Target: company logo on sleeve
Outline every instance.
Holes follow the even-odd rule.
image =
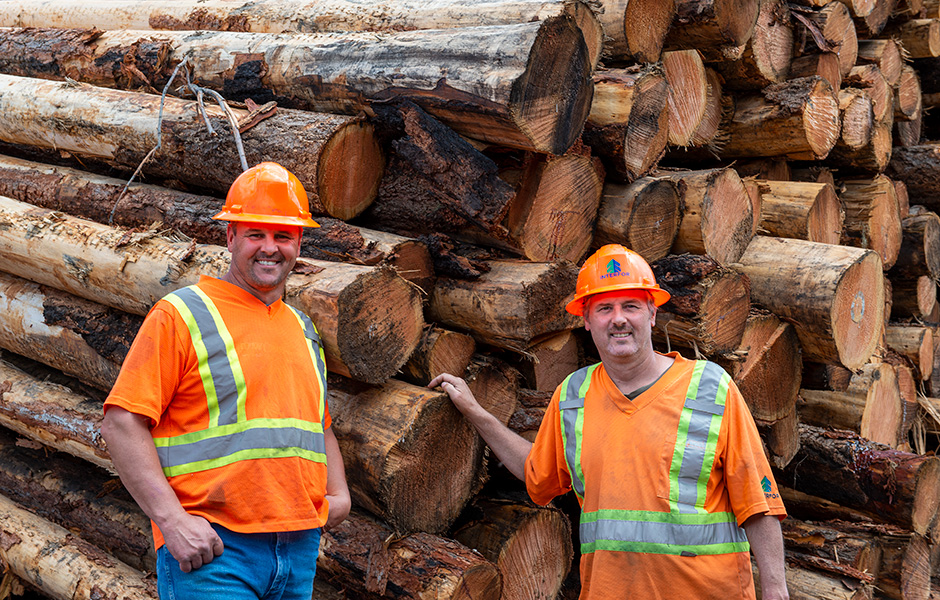
[[[765,476],[761,482],[761,486],[766,498],[779,498],[779,494],[773,492],[773,487],[771,482],[769,478]]]

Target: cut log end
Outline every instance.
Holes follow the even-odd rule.
[[[803,122],[808,144],[815,156],[820,159],[825,158],[838,140],[840,129],[839,111],[838,102],[831,88],[825,80],[819,79],[813,88],[807,100],[806,108],[803,113]]]
[[[750,305],[750,295],[744,279],[740,277],[724,277],[719,279],[705,297],[700,310],[700,319],[704,326],[702,338],[711,341],[710,345],[716,348],[735,348],[740,343],[747,319]]]
[[[707,74],[699,52],[695,50],[684,50],[664,53],[663,64],[669,86],[668,100],[669,114],[668,141],[673,146],[686,146],[690,144],[695,131],[704,117],[707,105],[708,92],[707,85]]]
[[[884,292],[882,263],[877,253],[867,251],[862,258],[846,270],[835,292],[831,308],[833,336],[841,363],[851,369],[857,369],[867,362],[874,352],[884,320]]]
[[[320,159],[318,190],[321,203],[328,215],[344,220],[348,220],[358,215],[368,207],[376,197],[385,164],[383,152],[374,135],[373,126],[364,122],[353,122],[336,132],[326,144]]]
[[[675,15],[675,0],[630,0],[623,15],[622,26],[624,43],[616,43],[616,34],[612,35],[615,39],[615,43],[611,45],[612,54],[624,57],[631,57],[636,61],[642,63],[655,62],[660,60],[664,42]]]
[[[670,181],[644,178],[628,186],[609,182],[605,187],[593,244],[598,247],[610,243],[621,243],[643,256],[649,263],[667,256],[673,243],[680,219],[680,201],[676,186]],[[620,211],[625,207],[629,207],[628,211]]]
[[[711,205],[724,207],[713,215],[709,212],[704,212],[702,230],[705,252],[722,264],[729,264],[737,261],[743,254],[754,235],[752,207],[750,197],[742,180],[733,169],[722,169],[712,182],[709,194]],[[724,216],[744,215],[744,217],[727,220],[718,217]],[[729,229],[729,223],[735,226]]]
[[[911,517],[912,529],[916,532],[923,534],[929,531],[936,517],[937,510],[940,506],[940,460],[927,460],[916,471],[916,486]]]
[[[841,235],[843,219],[840,202],[833,186],[829,185],[823,185],[809,213],[807,228],[809,241],[831,244],[839,244]]]

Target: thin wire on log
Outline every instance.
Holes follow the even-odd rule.
[[[161,96],[157,125],[157,145],[146,155],[128,181],[115,201],[109,216],[108,226],[113,225],[113,217],[118,204],[125,194],[130,185],[138,175],[144,165],[155,153],[162,145],[162,127],[163,111],[166,95],[170,86],[175,78],[180,68],[187,64],[188,59],[184,58],[175,68],[169,80],[163,89]]]
[[[187,83],[186,87],[196,96],[199,108],[210,134],[216,135],[210,123],[203,104],[203,95],[208,94],[215,99],[225,114],[228,120],[234,136],[242,170],[244,173],[248,168],[247,161],[245,156],[237,118],[234,114],[221,95],[213,90],[196,85],[191,80],[189,70],[186,69]]]

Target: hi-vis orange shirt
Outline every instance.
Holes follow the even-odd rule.
[[[554,497],[574,489],[581,502],[581,599],[704,600],[749,600],[755,597],[747,539],[739,526],[751,516],[764,513],[784,518],[785,511],[751,415],[730,377],[713,363],[687,360],[673,352],[674,363],[658,381],[632,401],[619,391],[601,364],[575,373],[555,391],[526,464],[526,486],[532,499],[543,506]],[[568,465],[575,464],[573,477]]]
[[[197,284],[161,299],[149,313],[132,346],[104,407],[116,406],[148,418],[165,475],[185,510],[236,532],[250,533],[314,529],[326,523],[329,503],[325,500],[327,476],[323,431],[331,425],[326,402],[325,368],[317,334],[309,318],[279,300],[268,306],[243,289],[222,280],[204,277]],[[155,545],[162,546],[162,533],[154,526]]]

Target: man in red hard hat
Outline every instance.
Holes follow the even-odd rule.
[[[448,373],[437,376],[428,386],[441,385],[510,471],[525,482],[530,497],[541,505],[573,489],[581,506],[581,599],[704,600],[749,600],[756,598],[748,549],[753,551],[761,576],[762,600],[789,598],[784,577],[783,543],[779,521],[786,515],[751,415],[730,377],[713,362],[688,360],[675,353],[655,353],[650,336],[657,309],[671,297],[657,285],[651,269],[642,256],[613,243],[601,248],[584,262],[578,277],[575,296],[565,309],[584,318],[602,362],[577,370],[556,389],[533,445],[507,428],[478,404],[464,381]]]
[[[224,209],[213,218],[228,221],[227,245],[232,257],[229,269],[220,279],[203,276],[197,284],[174,291],[156,303],[144,321],[107,400],[101,432],[122,482],[152,521],[157,557],[158,590],[161,598],[189,599],[224,598],[228,600],[268,598],[310,600],[321,531],[343,521],[351,505],[342,461],[326,403],[326,368],[321,340],[310,317],[282,301],[285,282],[298,257],[302,227],[318,227],[309,214],[306,192],[295,176],[276,163],[262,163],[242,173],[230,187]]]

